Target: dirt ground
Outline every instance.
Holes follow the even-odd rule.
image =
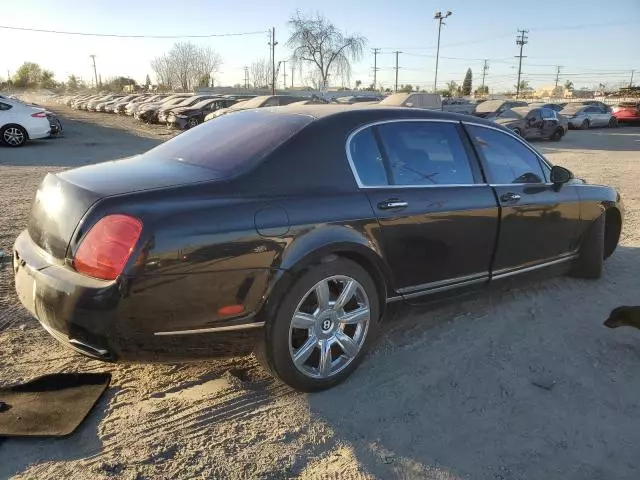
[[[113,374],[111,387],[76,433],[66,439],[0,439],[0,477],[49,479],[299,478],[542,479],[640,479],[640,331],[628,329],[609,330],[601,325],[614,306],[640,304],[640,127],[570,132],[560,143],[535,143],[553,162],[567,167],[590,182],[612,184],[622,193],[627,211],[620,247],[607,263],[603,278],[595,282],[559,277],[420,309],[401,309],[387,325],[375,349],[348,381],[333,390],[313,395],[298,394],[268,378],[251,357],[178,365],[111,365],[89,360],[58,345],[18,304],[9,267],[0,272],[0,384],[7,385],[52,372],[107,371]],[[61,108],[66,138],[37,142],[16,151],[0,147],[0,247],[9,252],[16,236],[24,228],[34,191],[46,172],[138,153],[167,138],[163,127],[139,127],[129,118],[74,112]]]

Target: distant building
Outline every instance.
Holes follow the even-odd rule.
[[[534,92],[534,96],[539,97],[560,97],[564,96],[564,89],[561,85],[556,88],[555,84],[550,85],[542,86],[536,88]]]
[[[595,90],[585,90],[581,89],[581,90],[566,91],[564,97],[567,98],[594,98],[595,94]]]

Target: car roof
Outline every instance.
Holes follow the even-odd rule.
[[[489,126],[496,127],[495,123],[483,119],[462,114],[415,108],[385,106],[377,104],[360,104],[346,105],[333,103],[329,104],[314,104],[302,105],[297,102],[284,107],[267,107],[267,109],[276,113],[289,114],[297,114],[310,116],[317,120],[326,118],[346,116],[359,117],[363,124],[369,120],[374,121],[383,121],[387,119],[426,119],[460,121],[483,124]]]

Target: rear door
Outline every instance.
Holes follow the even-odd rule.
[[[484,169],[500,203],[501,218],[499,239],[492,271],[493,276],[505,275],[520,268],[559,259],[575,252],[577,231],[580,220],[580,204],[576,186],[569,184],[562,185],[559,189],[548,181],[549,168],[532,148],[513,135],[488,126],[465,125],[482,161]]]
[[[405,120],[381,123],[362,130],[350,140],[350,155],[359,177],[359,184],[366,192],[381,226],[383,253],[392,271],[394,283],[405,298],[414,298],[426,293],[448,289],[454,286],[480,285],[487,280],[498,228],[498,207],[492,190],[482,179],[478,163],[466,138],[459,135],[463,132],[459,123],[422,120]]]

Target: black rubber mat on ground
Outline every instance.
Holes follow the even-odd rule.
[[[61,373],[42,376],[23,384],[15,385],[0,389],[0,436],[65,436],[71,434],[80,424],[108,386],[111,378],[110,373]]]

